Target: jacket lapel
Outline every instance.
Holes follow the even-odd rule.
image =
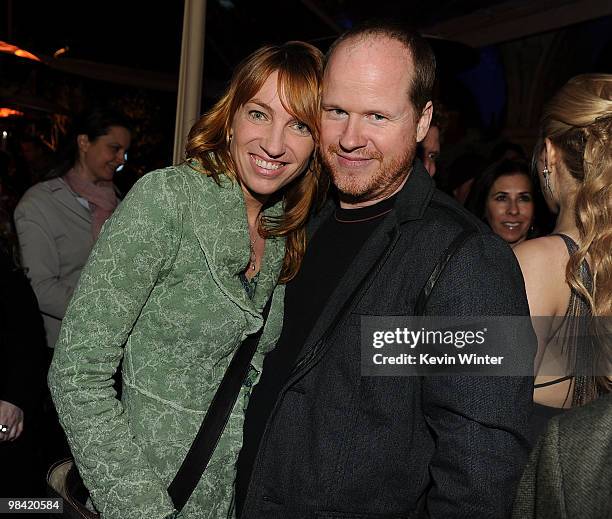
[[[278,279],[278,273],[283,262],[285,241],[283,238],[273,238],[266,240],[265,252],[257,283],[257,288],[254,300],[249,299],[240,280],[240,273],[244,271],[250,258],[249,232],[243,195],[240,186],[222,174],[219,185],[210,177],[192,169],[187,165],[182,165],[186,175],[195,175],[196,179],[192,193],[191,213],[194,231],[216,283],[229,299],[254,318],[247,333],[257,330],[261,323],[261,312]],[[280,216],[282,212],[282,202],[278,203],[264,211],[265,216]]]
[[[63,180],[56,178],[49,181],[49,187],[55,199],[70,212],[90,223],[91,223],[92,219],[91,213],[83,206],[78,201],[75,194],[73,194]]]
[[[355,302],[356,297],[372,275],[382,265],[382,261],[397,239],[396,220],[390,213],[367,241],[357,255],[332,293],[307,339],[302,350],[302,356],[308,353],[311,348],[318,343],[330,326],[340,318]]]
[[[394,209],[387,216],[366,242],[343,276],[330,297],[308,337],[302,349],[300,357],[304,358],[321,339],[330,327],[348,308],[356,303],[356,298],[382,264],[387,253],[391,251],[400,234],[400,224],[407,221],[421,219],[423,214],[431,199],[434,189],[433,181],[417,158],[406,183],[397,197]],[[335,207],[335,203],[329,202],[309,227],[308,237],[311,238],[324,220],[330,216]]]

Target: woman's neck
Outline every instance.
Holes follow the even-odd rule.
[[[567,205],[562,205],[560,209],[553,232],[556,234],[566,234],[576,241],[578,241],[579,233],[575,220],[575,216],[574,207],[568,208]]]
[[[250,203],[246,200],[245,201],[248,225],[250,229],[257,229],[258,226],[259,216],[261,212],[262,204]]]
[[[260,215],[264,204],[268,197],[259,196],[252,193],[243,185],[241,185],[244,197],[248,224],[250,229],[257,229]]]
[[[560,193],[559,206],[559,213],[557,217],[554,229],[554,233],[565,234],[571,237],[574,241],[578,241],[579,233],[576,223],[575,214],[575,208],[576,194],[575,190],[569,190]],[[565,185],[569,184],[570,179],[567,179]]]
[[[87,168],[79,162],[76,162],[73,166],[69,171],[70,172],[79,178],[83,181],[87,181],[96,185],[100,182],[96,180],[96,179],[90,172],[88,168]]]

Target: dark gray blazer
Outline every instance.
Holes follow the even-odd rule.
[[[437,189],[419,161],[396,200],[395,207],[370,237],[335,290],[305,344],[300,361],[281,393],[264,432],[243,510],[243,518],[341,518],[345,519],[434,517],[439,518],[497,518],[510,516],[514,491],[528,455],[528,419],[532,404],[532,378],[468,377],[362,377],[360,371],[360,319],[362,315],[412,315],[417,296],[445,248],[466,227],[476,232],[452,258],[432,293],[426,315],[529,315],[521,272],[510,248],[463,208]],[[329,205],[313,223],[313,232],[334,208]],[[325,333],[344,307],[348,315]],[[359,297],[351,296],[363,280]],[[535,350],[535,343],[515,346]]]
[[[586,406],[574,409],[552,419],[546,432],[540,438],[530,457],[529,462],[519,486],[513,514],[513,519],[597,519],[612,518],[612,393],[600,398]]]

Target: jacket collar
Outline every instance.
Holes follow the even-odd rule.
[[[179,167],[186,175],[195,175],[196,189],[192,190],[191,196],[193,202],[190,206],[194,231],[207,262],[214,280],[227,297],[240,307],[258,318],[270,294],[277,283],[285,252],[285,238],[267,238],[262,264],[258,277],[254,300],[249,299],[240,280],[240,273],[244,271],[250,259],[250,245],[247,219],[243,193],[240,185],[224,175],[220,175],[220,186],[213,179],[185,164]],[[266,217],[280,217],[283,213],[283,205],[280,201],[263,211]]]
[[[47,181],[47,185],[53,196],[60,204],[73,213],[89,223],[92,223],[92,216],[90,211],[80,204],[76,198],[78,195],[71,190],[65,181],[60,178],[55,178]]]
[[[421,219],[432,198],[435,187],[434,182],[423,165],[419,158],[415,158],[412,168],[408,175],[408,179],[398,194],[394,209],[391,213],[398,223],[403,223],[407,221]],[[313,216],[308,228],[308,238],[309,240],[319,227],[330,215],[335,209],[337,205],[336,201],[329,199],[319,213]]]
[[[387,255],[391,251],[401,232],[399,225],[405,222],[422,218],[434,192],[434,183],[422,164],[420,160],[416,159],[408,178],[402,189],[398,194],[393,210],[384,219],[365,244],[331,295],[307,339],[302,350],[303,355],[318,343],[326,331],[354,302],[365,288],[368,281],[382,265]],[[335,201],[330,201],[314,219],[308,233],[310,238],[335,209],[336,205]]]
[[[412,220],[422,219],[425,212],[432,198],[435,188],[434,182],[421,162],[418,158],[413,162],[413,166],[407,180],[402,189],[398,194],[393,212],[399,224]]]

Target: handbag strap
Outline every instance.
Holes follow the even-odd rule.
[[[417,298],[414,309],[414,315],[419,317],[423,315],[431,293],[437,282],[450,260],[460,247],[466,242],[468,238],[475,234],[475,231],[466,229],[456,236],[441,256],[438,262],[431,273],[428,279],[422,288]]]
[[[254,334],[249,335],[241,344],[235,353],[211,402],[196,436],[184,460],[175,477],[167,489],[176,509],[180,511],[184,506],[196,487],[212,456],[231,413],[249,369],[250,364],[262,334],[270,309],[272,299],[271,295],[262,313],[264,322],[260,330]]]

